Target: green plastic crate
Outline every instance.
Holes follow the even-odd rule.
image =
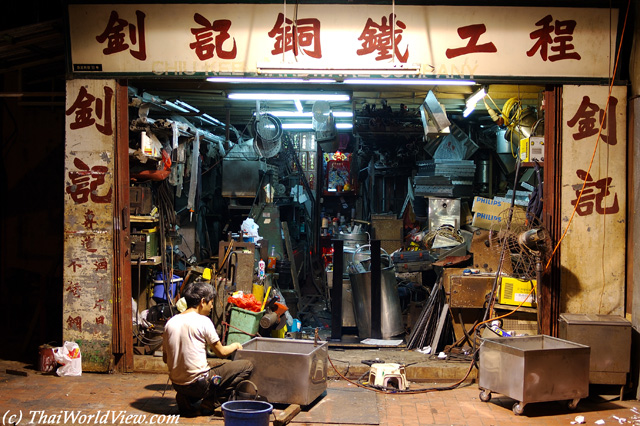
[[[228,345],[235,342],[242,344],[253,338],[248,333],[255,335],[259,329],[259,322],[265,311],[255,312],[236,307],[232,307],[230,317],[230,325],[226,344]]]

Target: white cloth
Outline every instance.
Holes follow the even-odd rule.
[[[207,345],[211,346],[220,340],[210,318],[195,312],[189,312],[176,315],[166,323],[163,338],[163,349],[165,353],[170,378],[173,384],[184,385],[192,383],[201,375],[209,370],[206,349]]]

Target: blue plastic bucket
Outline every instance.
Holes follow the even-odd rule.
[[[224,426],[269,426],[269,418],[274,406],[264,401],[241,400],[239,401],[229,401],[222,404],[222,410],[224,418]]]

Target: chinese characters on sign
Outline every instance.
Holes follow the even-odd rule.
[[[401,21],[396,19],[395,14],[389,14],[389,21],[384,15],[381,19],[380,25],[368,18],[364,28],[358,39],[362,44],[362,48],[355,53],[360,56],[367,55],[377,51],[376,61],[387,60],[394,58],[399,60],[402,63],[406,63],[408,59],[409,53],[408,46],[402,54],[399,47],[402,41],[402,32],[406,29],[406,25]]]
[[[95,38],[101,45],[107,40],[107,47],[103,49],[104,56],[128,50],[130,46],[126,41],[125,29],[128,29],[129,41],[132,46],[138,45],[138,50],[130,50],[131,56],[143,62],[147,57],[146,53],[145,30],[144,21],[146,16],[142,11],[135,10],[137,26],[123,19],[120,19],[117,11],[112,11],[108,22],[104,32]]]
[[[65,113],[67,147],[65,154],[65,218],[64,285],[64,313],[65,323],[63,334],[64,340],[77,340],[87,333],[98,335],[106,341],[111,341],[111,306],[110,299],[112,292],[111,260],[113,251],[113,206],[114,198],[113,166],[113,152],[115,148],[115,80],[83,80],[75,79],[67,82],[68,103]],[[144,14],[138,16],[139,20],[135,25],[123,25],[115,13],[110,21],[111,34],[114,38],[117,30],[137,35],[132,40],[142,47],[140,40],[144,31],[142,23]],[[115,49],[118,44],[116,38],[110,39],[109,47]],[[110,352],[107,344],[104,351]]]
[[[283,14],[279,12],[276,22],[271,30],[267,33],[270,38],[275,38],[274,48],[270,51],[274,56],[285,52],[292,51],[295,56],[299,56],[300,50],[311,58],[322,58],[322,49],[320,43],[320,21],[314,18],[298,19],[295,22],[288,18],[285,19]]]
[[[609,107],[607,113],[606,120],[602,121],[605,113],[605,108],[601,108],[596,104],[592,103],[589,96],[584,96],[580,105],[574,116],[566,123],[572,128],[578,125],[578,131],[573,134],[573,139],[578,140],[597,135],[599,131],[598,127],[602,122],[602,130],[608,129],[608,134],[601,133],[600,136],[604,142],[612,146],[617,144],[616,127],[616,109],[618,102],[617,98],[613,97],[609,97]],[[598,115],[596,121],[596,113]]]
[[[581,56],[576,52],[572,52],[574,45],[570,43],[573,41],[573,35],[576,24],[576,20],[555,21],[555,25],[550,25],[553,20],[552,15],[547,15],[534,25],[543,27],[529,34],[532,40],[537,39],[536,44],[526,53],[530,57],[534,56],[539,49],[542,60],[554,62],[560,60],[571,59],[580,60]],[[549,49],[555,53],[551,55],[547,54]],[[551,37],[554,32],[556,37]]]
[[[461,39],[470,39],[465,47],[457,48],[450,48],[446,50],[446,56],[450,59],[459,56],[471,53],[492,53],[497,52],[497,48],[492,42],[484,43],[479,45],[477,44],[482,34],[486,33],[486,26],[483,24],[476,24],[458,28],[457,32]]]
[[[104,100],[96,97],[88,92],[83,85],[80,89],[75,101],[72,105],[65,113],[68,117],[75,112],[75,121],[68,126],[73,130],[89,127],[95,124],[96,129],[106,136],[111,136],[113,133],[111,111],[111,106],[113,95],[113,90],[109,87],[104,86]],[[95,114],[98,119],[102,119],[104,114],[104,119],[102,124],[98,124],[93,116],[94,110],[95,106]]]
[[[594,58],[608,46],[602,36],[597,47],[585,42],[585,34],[612,35],[598,24],[594,24],[594,12],[549,10],[545,16],[532,8],[513,8],[512,12],[501,11],[497,16],[475,8],[468,13],[476,19],[472,24],[456,17],[441,27],[431,24],[452,11],[437,8],[407,7],[393,8],[391,13],[380,7],[360,7],[349,5],[350,24],[338,27],[332,13],[320,8],[305,8],[305,17],[298,17],[298,11],[280,11],[270,6],[247,6],[246,13],[238,12],[243,6],[218,5],[214,8],[203,4],[174,9],[168,8],[159,13],[155,10],[141,10],[132,5],[104,6],[94,20],[99,24],[87,41],[73,40],[75,44],[93,43],[93,48],[78,48],[82,56],[94,56],[93,50],[100,51],[100,57],[73,59],[74,72],[107,72],[116,65],[123,72],[166,74],[168,69],[180,74],[260,71],[258,64],[270,55],[276,60],[288,61],[305,56],[319,69],[334,69],[338,63],[389,62],[420,64],[422,72],[451,75],[463,65],[469,68],[469,75],[479,72],[489,75],[518,75],[514,70],[495,69],[496,60],[505,60],[506,55],[519,57],[524,65],[506,65],[521,71],[520,75],[531,75],[531,64],[541,67],[535,74],[555,69],[561,75],[560,68],[547,66],[560,61],[580,61],[583,57]],[[513,13],[513,25],[518,31],[507,32],[509,40],[505,40],[505,19]],[[461,57],[465,62],[468,55],[475,55],[476,65],[451,61]],[[587,68],[570,65],[571,70]],[[80,21],[85,14],[74,15]]]
[[[612,182],[612,178],[607,177],[594,182],[592,177],[584,170],[577,170],[576,174],[582,181],[586,180],[585,188],[576,209],[576,213],[581,216],[587,216],[592,214],[595,206],[595,212],[602,215],[619,213],[618,196],[614,193],[614,198],[609,207],[605,207],[605,198],[611,194],[609,190]],[[574,185],[576,192],[576,199],[571,201],[571,205],[575,206],[578,201],[578,197],[582,188],[582,184]]]
[[[235,38],[233,41],[233,47],[229,50],[224,50],[223,47],[224,42],[230,39],[229,31],[231,24],[231,20],[222,19],[209,22],[205,17],[198,13],[194,14],[194,21],[202,27],[196,28],[191,28],[191,32],[197,40],[188,46],[195,51],[200,60],[205,60],[212,59],[215,53],[221,59],[235,59],[237,54],[237,48]],[[214,38],[213,32],[217,33]]]
[[[91,168],[79,158],[74,158],[74,165],[80,170],[68,172],[71,181],[71,185],[67,186],[66,191],[72,198],[75,203],[80,204],[86,203],[90,200],[95,203],[111,203],[113,188],[109,188],[107,195],[97,195],[98,188],[105,183],[105,175],[108,171],[107,166],[95,166]]]
[[[574,142],[598,135],[602,138],[602,141],[612,146],[617,145],[616,126],[616,108],[619,100],[613,96],[609,98],[609,106],[605,117],[605,109],[592,102],[589,96],[585,95],[572,118],[566,122],[569,127],[576,130],[572,135]],[[575,199],[571,201],[571,205],[577,206],[576,213],[581,216],[589,216],[595,211],[599,215],[614,214],[619,213],[618,195],[614,194],[613,201],[606,203],[606,198],[611,195],[610,189],[613,177],[606,177],[595,181],[589,172],[578,168],[576,175],[584,184],[584,190],[578,201],[583,184],[573,185],[576,195]],[[608,134],[600,133],[599,128],[602,124],[602,130],[608,129]]]

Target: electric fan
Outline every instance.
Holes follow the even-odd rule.
[[[312,112],[312,127],[316,132],[316,138],[317,142],[335,139],[337,132],[333,116],[330,105],[327,101],[317,101],[313,103]]]
[[[271,158],[278,154],[281,148],[281,139],[283,131],[281,121],[273,115],[266,113],[261,113],[258,111],[252,126],[254,135],[254,148],[258,155],[265,158]]]
[[[528,216],[522,209],[514,208],[512,212],[512,218],[508,224],[510,209],[505,210],[499,214],[499,220],[493,223],[490,230],[489,245],[497,250],[505,250],[505,256],[509,256],[512,265],[513,275],[525,280],[539,279],[538,273],[542,271],[542,265],[549,257],[553,248],[549,233],[535,217]]]

